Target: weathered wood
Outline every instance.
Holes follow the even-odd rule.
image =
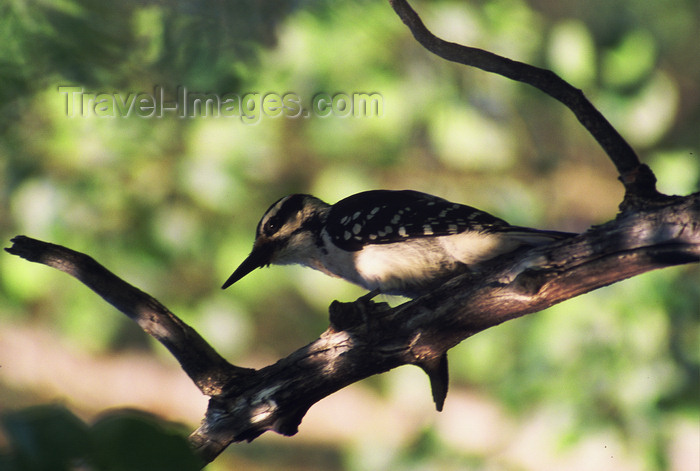
[[[191,441],[206,461],[211,461],[232,442],[252,439],[269,430],[285,435],[295,434],[308,408],[323,398],[357,381],[405,364],[413,364],[435,373],[431,377],[438,409],[446,392],[438,389],[446,379],[440,379],[440,360],[448,350],[472,335],[511,319],[526,315],[587,292],[654,269],[700,261],[700,193],[623,215],[574,238],[497,258],[478,272],[459,276],[432,293],[394,308],[362,298],[354,303],[332,303],[331,308],[331,326],[318,339],[272,365],[256,371],[231,365],[218,355],[200,336],[157,301],[115,276],[88,256],[60,246],[20,236],[13,239],[14,245],[6,250],[25,259],[51,266],[74,276],[131,318],[168,348],[182,364],[185,371],[211,400],[202,424],[191,436]]]

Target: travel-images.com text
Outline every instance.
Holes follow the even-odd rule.
[[[89,92],[79,86],[58,86],[58,92],[63,95],[66,117],[89,117],[124,118],[132,116],[147,118],[162,118],[169,115],[180,118],[212,117],[239,118],[244,124],[257,124],[263,117],[270,118],[284,117],[288,118],[331,117],[343,118],[350,117],[382,117],[384,105],[382,95],[378,93],[316,93],[312,98],[308,107],[303,106],[303,99],[297,93],[227,93],[223,94],[191,92],[185,87],[178,87],[174,98],[169,99],[162,87],[155,86],[152,93],[142,92],[135,93],[99,92]]]

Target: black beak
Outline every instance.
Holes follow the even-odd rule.
[[[270,263],[272,252],[271,247],[264,245],[256,245],[250,254],[240,265],[226,281],[221,288],[225,289],[245,276],[257,268],[262,267]]]

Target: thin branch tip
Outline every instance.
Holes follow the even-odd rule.
[[[33,240],[35,240],[23,235],[18,235],[10,239],[10,242],[12,242],[12,246],[3,249],[8,253],[28,260],[29,253],[27,243]]]

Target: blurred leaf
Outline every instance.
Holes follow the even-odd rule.
[[[81,459],[86,457],[92,445],[87,427],[76,417],[66,409],[60,406],[37,406],[18,411],[4,414],[0,420],[13,451],[13,458],[18,470],[29,471],[67,471],[73,469],[75,464]]]
[[[596,54],[594,42],[585,24],[579,21],[572,20],[558,23],[552,29],[548,51],[548,58],[553,70],[565,79],[578,88],[587,89],[593,82],[596,75]]]
[[[656,59],[655,41],[648,31],[636,30],[628,33],[623,39],[617,48],[607,52],[603,57],[602,66],[603,80],[612,86],[619,87],[629,86],[645,79],[652,70]]]
[[[197,470],[201,469],[201,463],[191,450],[184,436],[175,432],[153,417],[142,413],[121,411],[104,416],[91,427],[95,447],[95,462],[100,470],[109,471],[171,471],[176,469],[180,471]]]
[[[2,471],[69,471],[82,468],[98,471],[185,471],[201,469],[201,463],[190,448],[184,434],[156,417],[133,411],[113,411],[98,421],[90,428],[63,406],[47,405],[6,413],[0,418],[0,422],[10,445],[9,454],[0,454],[0,465],[8,465]]]
[[[661,151],[653,156],[652,167],[657,177],[659,190],[668,194],[686,194],[700,190],[700,166],[697,166],[698,156],[689,149],[680,149],[674,150]]]

